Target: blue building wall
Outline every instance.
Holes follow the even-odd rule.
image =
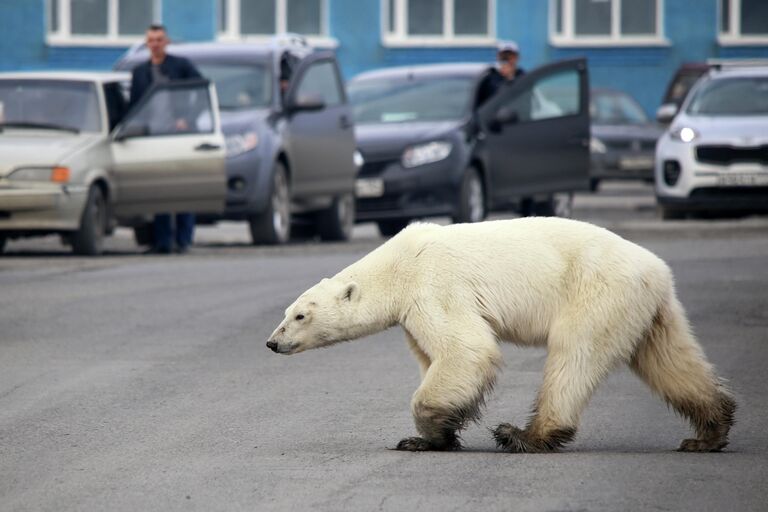
[[[579,56],[588,57],[592,86],[614,88],[629,91],[650,114],[656,109],[669,79],[681,63],[716,58],[768,58],[768,46],[720,46],[717,40],[717,0],[664,0],[664,33],[670,44],[665,46],[567,48],[552,46],[549,42],[549,2],[544,0],[496,0],[496,33],[499,39],[515,39],[522,50],[521,65],[529,69],[553,60]],[[387,47],[381,43],[381,0],[329,0],[329,35],[338,42],[337,53],[345,76],[349,78],[362,71],[381,67],[433,62],[466,61],[489,62],[494,59],[494,47]],[[109,69],[126,48],[109,46],[46,45],[45,0],[0,0],[0,70],[35,69]],[[216,39],[216,0],[162,0],[162,19],[173,39],[183,41],[203,41]]]

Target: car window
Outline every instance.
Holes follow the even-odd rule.
[[[473,77],[461,77],[441,76],[433,78],[370,79],[351,82],[348,88],[356,123],[393,123],[431,121],[459,120],[467,114],[470,107],[475,84]]]
[[[322,61],[310,66],[303,75],[297,91],[297,100],[301,101],[302,98],[313,97],[319,96],[327,106],[339,105],[343,100],[342,88],[334,66],[331,61]]]
[[[590,115],[593,122],[597,124],[641,124],[648,123],[648,119],[641,107],[630,96],[621,93],[607,92],[597,92],[592,95],[590,105]]]
[[[139,108],[130,114],[125,124],[126,128],[137,127],[143,128],[146,134],[152,136],[197,133],[212,133],[214,129],[212,108],[207,85],[178,86],[162,86],[152,90],[146,101],[141,102]]]
[[[723,116],[734,115],[738,116],[759,115],[768,115],[768,77],[735,77],[708,81],[697,88],[688,108],[688,113],[694,115]]]
[[[110,131],[121,121],[127,112],[128,108],[128,100],[120,83],[105,83],[103,87],[108,117]]]
[[[519,122],[533,121],[563,117],[579,113],[580,93],[580,82],[578,70],[564,70],[543,77],[522,93],[510,98],[509,102],[500,104],[501,106],[510,108],[517,113]]]
[[[268,66],[264,64],[224,64],[200,63],[198,67],[202,75],[214,82],[216,86],[220,108],[224,110],[237,110],[253,108],[265,108],[271,104],[272,92],[272,74]]]
[[[78,81],[26,79],[22,80],[0,80],[0,123],[38,124],[73,129],[80,131],[91,132],[101,131],[101,118],[97,90],[93,83]]]

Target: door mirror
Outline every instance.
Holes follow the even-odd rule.
[[[149,127],[142,124],[129,124],[127,125],[120,125],[117,129],[114,136],[114,140],[119,142],[130,138],[145,137],[149,135]]]
[[[515,124],[519,121],[519,117],[517,111],[509,107],[501,107],[491,120],[488,127],[492,132],[496,133],[501,131],[504,125]]]
[[[659,123],[666,124],[670,124],[678,112],[678,106],[673,103],[667,103],[660,106],[656,113],[656,118]]]
[[[310,111],[316,111],[323,110],[326,106],[325,102],[320,94],[309,93],[300,96],[287,104],[286,108],[289,112]]]

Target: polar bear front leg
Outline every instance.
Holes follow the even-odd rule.
[[[407,451],[456,450],[461,448],[458,433],[469,422],[478,419],[487,392],[491,390],[501,358],[495,338],[489,332],[482,330],[471,330],[465,333],[466,338],[454,333],[441,339],[438,346],[432,345],[431,362],[426,368],[421,385],[414,394],[411,404],[415,425],[420,437],[405,438],[398,443],[397,449]],[[417,349],[420,345],[414,340]]]

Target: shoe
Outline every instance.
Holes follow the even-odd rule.
[[[155,247],[153,246],[146,250],[143,254],[150,255],[167,255],[172,253],[170,252],[172,252],[170,248],[162,247]]]
[[[189,253],[190,249],[189,245],[186,245],[182,246],[177,246],[176,251],[177,254],[185,254]]]

